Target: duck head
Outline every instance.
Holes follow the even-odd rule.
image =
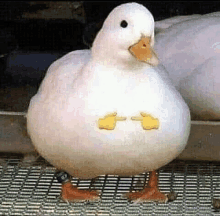
[[[95,58],[108,64],[121,63],[137,64],[141,62],[147,63],[148,65],[155,66],[159,63],[157,56],[153,48],[154,44],[154,19],[152,15],[147,8],[140,4],[134,3],[126,3],[128,4],[123,4],[115,8],[109,15],[106,19],[101,29],[97,35],[94,41],[92,48],[92,54],[93,58]]]

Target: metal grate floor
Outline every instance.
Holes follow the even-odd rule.
[[[106,215],[141,215],[220,215],[220,212],[213,207],[212,202],[213,198],[220,198],[220,163],[210,162],[174,161],[159,170],[160,187],[161,191],[168,193],[174,190],[178,195],[177,199],[166,204],[146,203],[134,203],[130,202],[121,195],[132,190],[141,190],[148,178],[147,173],[132,177],[100,176],[92,181],[90,180],[80,180],[73,178],[71,182],[77,184],[79,188],[86,189],[90,188],[100,190],[102,198],[98,201],[90,202],[66,203],[60,199],[61,184],[56,181],[55,174],[55,168],[51,166],[41,158],[32,165],[23,163],[21,155],[1,155],[0,176],[0,215],[4,216],[25,215],[49,216],[68,215],[98,215],[102,216]]]

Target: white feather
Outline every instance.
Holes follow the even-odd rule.
[[[172,18],[174,24],[167,27],[166,29],[167,20],[160,21],[156,26],[163,27],[163,31],[156,35],[156,45],[155,47],[161,62],[165,67],[169,73],[171,79],[188,104],[192,113],[193,118],[204,120],[220,120],[220,90],[219,86],[220,82],[219,70],[220,50],[219,44],[220,42],[219,38],[220,34],[220,13],[217,12],[209,14],[203,15],[194,15],[183,18],[181,23],[178,17]]]
[[[142,36],[153,36],[153,22],[151,13],[143,6],[135,3],[128,3],[120,6],[113,10],[106,20],[103,27],[95,40],[92,50],[84,50],[71,52],[55,62],[51,65],[43,82],[38,92],[31,101],[27,116],[28,131],[35,146],[41,155],[58,168],[64,169],[72,175],[81,178],[91,178],[102,174],[131,175],[156,169],[171,161],[184,149],[189,135],[190,125],[190,116],[188,108],[180,95],[172,85],[163,69],[159,67],[154,68],[146,63],[139,61],[129,52],[128,47],[139,41]],[[144,130],[140,122],[131,120],[131,116],[139,116],[141,112],[146,112],[159,119],[159,130]],[[126,117],[126,121],[118,121],[114,130],[104,130],[98,128],[98,120],[107,114],[117,112],[117,116]],[[119,26],[122,20],[127,20],[130,31]],[[142,22],[143,17],[147,19],[146,24]]]

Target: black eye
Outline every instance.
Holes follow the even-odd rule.
[[[128,25],[127,21],[123,20],[124,21],[121,21],[120,25],[122,28],[126,28]]]

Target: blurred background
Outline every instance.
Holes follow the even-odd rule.
[[[81,49],[87,49],[91,46],[97,32],[101,27],[104,20],[112,9],[118,5],[129,1],[95,2],[91,1],[2,1],[0,3],[0,70],[0,110],[9,111],[23,112],[27,110],[30,99],[36,92],[42,80],[49,65],[58,58],[71,51]],[[175,16],[181,15],[204,14],[220,10],[220,2],[216,1],[160,1],[141,1],[152,13],[156,21]]]

